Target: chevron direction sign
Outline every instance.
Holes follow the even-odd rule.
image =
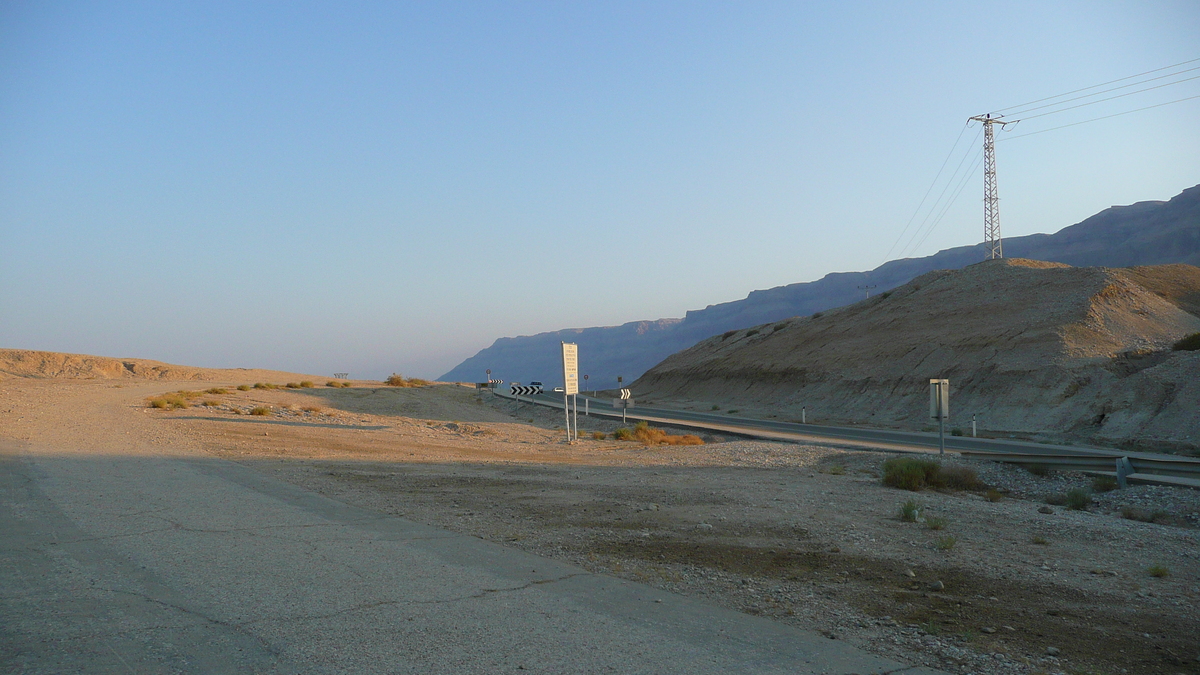
[[[632,398],[630,389],[620,389],[620,399],[628,399]]]
[[[542,387],[530,385],[511,385],[510,388],[512,395],[517,396],[530,396],[542,393]]]

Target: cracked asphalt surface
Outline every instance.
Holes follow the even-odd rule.
[[[170,438],[136,440],[138,411],[125,411],[129,425],[87,419],[103,410],[76,409],[69,432],[24,440],[0,435],[0,665],[6,673],[170,673],[174,672],[335,673],[882,673],[928,674],[933,672],[870,655],[835,640],[476,539],[350,506],[229,462],[172,446]]]

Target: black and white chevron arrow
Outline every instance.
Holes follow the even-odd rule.
[[[542,393],[542,387],[529,385],[513,385],[509,387],[513,396],[530,396]]]
[[[631,389],[620,389],[620,399],[631,399]]]

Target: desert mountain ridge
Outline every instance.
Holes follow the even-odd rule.
[[[883,293],[935,269],[959,269],[984,259],[984,244],[947,249],[929,257],[895,260],[867,272],[830,273],[819,280],[754,291],[744,299],[686,312],[685,317],[631,322],[619,326],[568,329],[527,336],[501,338],[438,378],[447,381],[479,381],[490,368],[494,376],[511,381],[541,380],[548,385],[562,382],[558,346],[562,340],[579,344],[581,372],[590,374],[589,388],[614,388],[618,374],[628,383],[665,358],[710,336],[759,324],[824,311],[863,299],[859,286],[875,286],[874,293]],[[1085,266],[1127,267],[1176,263],[1200,265],[1200,185],[1187,189],[1168,201],[1147,201],[1125,206],[1114,206],[1054,234],[1037,234],[1003,240],[1006,256]]]
[[[1020,432],[1057,440],[1200,448],[1200,352],[1172,350],[1177,340],[1200,331],[1200,268],[1181,264],[1114,269],[1008,258],[986,261],[955,270],[933,270],[887,293],[833,310],[729,332],[705,340],[662,361],[631,385],[638,395],[663,403],[707,409],[710,404],[765,416],[799,420],[802,406],[810,423],[859,423],[915,429],[928,426],[928,379],[946,377],[951,382],[951,425],[969,429],[973,414],[989,432]]]

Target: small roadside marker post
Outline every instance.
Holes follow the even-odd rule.
[[[977,437],[976,414],[972,414],[972,437]]]
[[[806,406],[805,406],[803,407],[802,408],[802,424],[806,424]]]
[[[945,450],[944,437],[945,420],[949,417],[949,379],[930,379],[930,417],[939,419],[939,454],[944,455]]]

